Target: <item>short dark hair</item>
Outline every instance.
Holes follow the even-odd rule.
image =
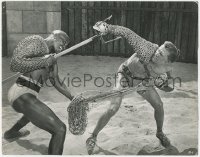
[[[170,62],[174,62],[179,58],[180,54],[180,50],[176,48],[176,47],[173,43],[169,41],[165,41],[164,43],[165,49],[169,52],[170,56],[169,54],[168,59]]]

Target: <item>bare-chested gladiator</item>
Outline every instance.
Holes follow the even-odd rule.
[[[67,34],[60,30],[55,30],[45,39],[40,36],[36,35],[30,36],[22,40],[18,45],[14,51],[11,61],[11,70],[17,72],[23,73],[18,78],[16,82],[10,89],[8,93],[8,99],[15,111],[23,114],[22,118],[18,120],[16,124],[10,129],[4,133],[4,139],[12,139],[31,133],[27,130],[19,130],[30,122],[36,126],[48,132],[52,135],[50,141],[48,150],[48,154],[62,154],[63,150],[63,146],[65,139],[66,130],[66,126],[54,113],[50,108],[38,99],[38,95],[43,83],[49,79],[53,86],[61,93],[69,99],[72,100],[73,96],[67,88],[65,84],[61,84],[58,73],[58,68],[57,63],[55,58],[52,54],[61,52],[65,49],[69,42],[69,38]]]
[[[159,46],[144,39],[138,35],[133,31],[125,27],[121,26],[113,25],[109,25],[103,21],[99,21],[92,27],[103,35],[109,34],[108,33],[125,38],[132,47],[134,54],[119,67],[118,74],[118,79],[117,84],[115,88],[119,90],[126,87],[133,87],[137,86],[137,92],[145,99],[149,102],[154,109],[154,115],[156,122],[157,127],[157,131],[156,136],[160,140],[162,145],[166,147],[170,146],[170,141],[163,132],[164,111],[163,107],[163,103],[155,88],[155,85],[161,89],[165,89],[164,85],[171,76],[170,75],[172,68],[172,63],[175,62],[179,55],[179,51],[174,44],[168,41],[164,42],[161,46]],[[96,126],[91,136],[87,139],[86,144],[88,154],[92,154],[96,143],[98,133],[101,131],[118,110],[121,104],[123,96],[121,95],[112,98],[110,105],[107,110],[103,114],[98,121]],[[126,81],[123,81],[125,77]]]

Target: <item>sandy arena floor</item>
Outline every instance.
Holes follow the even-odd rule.
[[[111,120],[105,128],[100,132],[94,154],[97,155],[126,155],[149,154],[171,154],[178,155],[181,151],[184,155],[191,153],[190,148],[198,148],[198,101],[197,64],[174,63],[175,68],[173,72],[174,76],[181,77],[182,81],[181,88],[177,82],[175,91],[169,93],[165,93],[162,91],[158,90],[164,104],[165,114],[164,131],[170,139],[173,146],[167,149],[161,146],[155,135],[156,131],[156,126],[153,114],[153,108],[142,98],[138,94],[134,93],[128,95],[124,98],[121,106],[118,112]],[[95,87],[94,82],[95,78],[100,77],[105,78],[109,76],[113,77],[119,66],[127,58],[111,57],[78,56],[70,55],[58,59],[60,77],[62,78],[66,77],[65,84],[74,77],[80,77],[83,81],[84,74],[88,74],[92,75],[92,80],[86,83],[85,88],[83,82],[82,82],[80,87],[72,87],[69,82],[69,88],[73,93],[78,94],[87,90],[97,90],[106,91],[112,89],[112,87],[106,87],[105,83],[103,87]],[[6,155],[34,155],[47,154],[48,145],[50,138],[50,134],[34,126],[30,123],[25,128],[31,132],[29,136],[24,137],[12,142],[9,142],[2,139],[2,152]],[[106,109],[109,103],[109,100],[105,100],[94,104],[88,115],[89,120],[86,132],[81,136],[74,136],[68,130],[66,137],[63,155],[87,155],[85,144],[85,142],[94,128],[99,117]],[[67,126],[67,107],[69,103],[69,100],[56,91],[53,87],[46,87],[41,90],[40,99],[46,103],[57,115]],[[3,133],[13,125],[21,116],[12,109],[7,99],[7,94],[8,90],[15,80],[14,78],[13,80],[2,85],[3,90],[2,95],[2,131]],[[13,74],[9,69],[9,64],[10,58],[2,58],[2,77],[4,79]],[[102,83],[100,79],[96,82],[100,86]]]

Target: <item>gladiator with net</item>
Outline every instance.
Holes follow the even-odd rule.
[[[161,46],[146,40],[128,28],[121,26],[108,24],[104,21],[99,21],[92,27],[103,36],[104,35],[110,34],[124,38],[132,47],[133,55],[123,63],[119,67],[117,72],[118,76],[117,85],[113,88],[116,90],[121,90],[125,88],[135,87],[138,94],[139,94],[150,103],[154,110],[154,115],[156,123],[157,129],[156,137],[158,138],[163,146],[166,147],[170,146],[170,141],[164,133],[163,130],[164,112],[163,103],[160,97],[155,88],[156,87],[167,92],[169,92],[173,90],[166,85],[167,80],[171,78],[171,72],[173,68],[173,64],[179,56],[179,51],[174,44],[169,41],[165,41]],[[119,109],[124,95],[118,95],[113,97],[108,108],[102,115],[99,119],[96,126],[93,131],[91,136],[86,140],[86,145],[88,154],[92,154],[96,143],[98,134],[106,125],[109,121],[116,113]],[[126,81],[122,81],[125,77]]]

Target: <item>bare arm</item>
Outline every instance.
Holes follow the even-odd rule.
[[[68,90],[66,85],[65,85],[64,81],[62,82],[61,83],[58,73],[58,68],[57,64],[58,63],[54,64],[52,68],[54,69],[50,72],[50,77],[49,79],[53,86],[62,94],[71,100],[72,100],[74,96],[72,96],[72,95],[69,90]]]

